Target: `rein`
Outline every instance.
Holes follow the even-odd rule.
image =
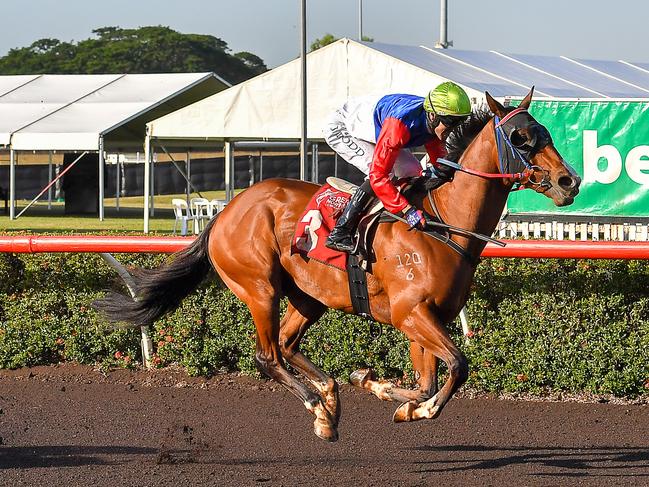
[[[463,247],[458,243],[451,239],[450,235],[451,233],[473,238],[494,244],[498,246],[505,247],[505,243],[482,234],[444,223],[434,202],[432,197],[431,190],[427,190],[427,196],[428,200],[435,215],[439,221],[433,221],[427,219],[427,227],[432,227],[440,230],[417,230],[433,238],[446,245],[470,263],[471,265],[476,266],[479,262],[479,257],[475,258]],[[405,219],[388,212],[384,213],[390,218],[402,222],[409,225]]]

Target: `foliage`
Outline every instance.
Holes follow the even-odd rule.
[[[467,312],[476,336],[466,345],[457,324],[449,325],[452,336],[471,362],[469,384],[482,391],[545,393],[551,391],[586,392],[632,397],[649,394],[649,263],[643,261],[525,260],[490,259],[482,262],[477,273]],[[0,367],[8,368],[69,361],[133,367],[140,359],[139,330],[110,330],[89,305],[116,281],[114,274],[96,254],[47,254],[25,255],[0,254]],[[228,291],[207,282],[184,301],[179,309],[156,323],[152,332],[156,365],[182,364],[192,374],[209,375],[225,369],[254,373],[254,328],[247,308]],[[353,369],[370,366],[381,376],[412,383],[408,340],[393,327],[384,326],[378,338],[365,320],[331,310],[306,335],[302,349],[320,367],[343,381]],[[123,264],[151,267],[159,264],[166,256],[121,255]]]
[[[323,37],[315,39],[313,43],[311,43],[310,48],[310,52],[317,50],[339,40],[340,39],[329,33],[326,33]],[[374,42],[374,38],[366,36],[367,35],[362,35],[362,41],[367,42]]]
[[[310,46],[310,52],[312,52],[323,47],[324,47],[337,41],[338,39],[331,34],[327,32],[323,37],[315,40]]]
[[[212,71],[231,83],[236,83],[265,72],[267,68],[262,60],[253,54],[246,52],[231,54],[226,42],[214,36],[194,34],[183,34],[163,26],[149,26],[136,29],[124,29],[117,27],[104,27],[93,30],[94,37],[74,43],[62,42],[57,39],[39,39],[27,47],[11,49],[8,54],[0,59],[0,74],[38,74],[43,73],[60,74],[143,73],[204,72]]]

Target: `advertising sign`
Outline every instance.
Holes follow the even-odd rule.
[[[560,213],[570,215],[615,216],[630,217],[649,216],[649,101],[533,101],[529,112],[550,131],[556,148],[582,178],[580,192],[571,206],[556,208],[549,198],[529,190],[512,193],[508,200],[509,213]],[[520,103],[516,100],[512,105]]]

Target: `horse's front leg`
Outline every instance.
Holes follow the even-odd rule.
[[[386,380],[377,380],[371,369],[361,369],[354,372],[350,375],[350,380],[353,385],[363,388],[371,392],[381,399],[384,400],[405,402],[410,401],[422,402],[428,399],[437,392],[437,358],[431,353],[427,351],[418,343],[410,341],[410,353],[416,380],[419,388],[412,390],[400,388]]]
[[[421,402],[415,400],[404,403],[395,412],[394,421],[399,422],[435,418],[440,414],[443,408],[453,395],[468,378],[468,365],[465,357],[452,341],[444,325],[426,303],[421,303],[415,307],[410,315],[402,321],[400,328],[413,340],[421,344],[425,349],[443,360],[448,366],[449,376],[442,389],[431,398]]]

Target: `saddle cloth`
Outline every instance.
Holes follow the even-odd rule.
[[[342,180],[335,180],[335,178],[328,178],[327,182],[317,191],[309,202],[304,213],[298,222],[292,242],[291,253],[299,253],[315,260],[342,270],[346,270],[346,253],[330,249],[324,245],[327,237],[335,225],[336,219],[346,206],[357,187]]]

